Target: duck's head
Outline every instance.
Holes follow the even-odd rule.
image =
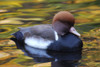
[[[76,30],[74,27],[75,22],[75,18],[74,17],[70,12],[66,11],[61,11],[56,14],[55,15],[53,18],[53,20],[52,24],[53,28],[58,34],[58,35],[62,35],[60,36],[67,34],[69,32],[70,32],[78,36],[80,36],[80,35]]]

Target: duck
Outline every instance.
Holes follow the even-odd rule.
[[[45,24],[37,25],[29,27],[19,27],[19,31],[16,32],[12,34],[15,37],[10,39],[13,40],[15,42],[18,49],[24,49],[24,46],[27,45],[35,48],[47,50],[60,51],[74,51],[81,50],[81,48],[83,45],[82,41],[79,37],[80,35],[76,30],[74,27],[75,22],[75,18],[74,17],[70,12],[66,11],[61,11],[57,13],[56,13],[53,18],[52,24]]]

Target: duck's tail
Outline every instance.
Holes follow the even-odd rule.
[[[16,37],[9,38],[14,41],[18,49],[23,49],[24,47],[24,41],[23,34],[19,31],[10,35],[12,35]]]

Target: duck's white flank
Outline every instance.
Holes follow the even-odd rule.
[[[35,48],[46,49],[47,49],[47,48],[50,44],[51,43],[54,41],[44,39],[42,38],[30,37],[29,37],[25,39],[25,43],[30,46]]]
[[[55,40],[59,40],[57,39],[59,38],[57,32],[55,31],[54,30],[55,36]]]

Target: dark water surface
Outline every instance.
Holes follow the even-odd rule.
[[[34,57],[34,61],[32,57],[38,55],[32,53],[30,54],[31,57],[29,57],[24,55],[24,54],[21,50],[17,49],[14,43],[8,38],[12,37],[10,34],[15,32],[19,30],[18,29],[17,27],[24,27],[36,25],[41,24],[50,24],[52,21],[53,15],[57,12],[62,10],[66,10],[72,12],[76,19],[76,24],[75,26],[77,30],[82,34],[81,38],[84,42],[84,47],[82,55],[82,60],[81,58],[81,54],[79,54],[80,58],[76,59],[80,61],[74,61],[76,66],[77,65],[80,67],[100,67],[100,0],[0,0],[0,67],[37,67],[50,67],[58,64],[64,65],[64,62],[69,64],[73,64],[73,62],[71,60],[70,62],[66,61],[61,61],[62,58],[63,60],[63,56],[66,58],[68,54],[47,52],[43,51],[46,54],[45,58],[40,58]],[[58,62],[56,59],[55,58],[61,59]],[[46,58],[47,55],[49,58],[48,60],[48,57]],[[52,61],[53,62],[50,62],[48,61]],[[27,56],[29,53],[27,54],[26,52]],[[41,52],[42,54],[42,49]],[[40,63],[43,62],[45,63]],[[60,57],[57,57],[58,56]],[[36,63],[37,62],[39,63]]]

